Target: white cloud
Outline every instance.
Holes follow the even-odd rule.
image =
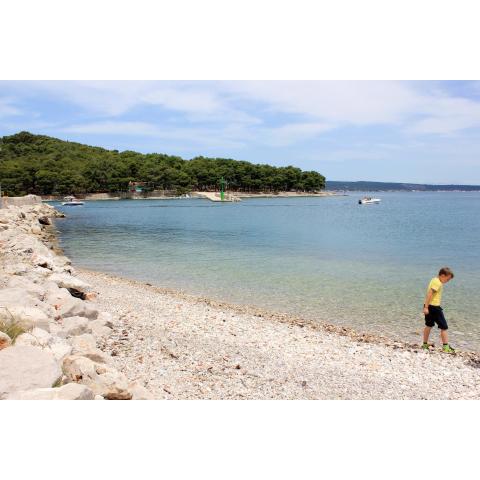
[[[300,141],[306,140],[310,138],[315,137],[333,128],[333,126],[322,123],[315,123],[291,123],[282,125],[278,127],[268,128],[258,128],[255,134],[256,140],[260,143],[272,146],[285,146],[294,144]]]
[[[248,144],[254,144],[270,146],[288,146],[330,130],[330,126],[320,123],[287,124],[278,127],[268,128],[264,127],[252,128],[241,123],[233,123],[219,126],[213,125],[197,126],[173,125],[157,125],[153,123],[132,121],[108,120],[67,126],[59,130],[65,133],[99,135],[112,135],[150,137],[165,141],[174,141],[181,140],[196,145],[207,145],[213,147],[223,147],[242,148]]]
[[[323,120],[338,125],[347,124],[362,125],[398,122],[418,104],[418,95],[404,83],[396,82],[330,81],[250,81],[248,82],[229,82],[226,86],[229,90],[247,100],[256,100],[262,102],[271,111],[299,114]]]
[[[244,142],[238,139],[235,129],[217,129],[205,127],[174,127],[168,126],[164,127],[146,122],[110,121],[100,121],[81,124],[71,125],[60,129],[61,132],[75,134],[106,135],[114,135],[153,138],[161,142],[182,141],[190,147],[236,148],[241,148],[245,146]]]
[[[183,111],[190,113],[209,113],[221,111],[225,108],[219,97],[211,92],[197,88],[190,88],[166,87],[158,86],[153,89],[145,93],[140,97],[140,101],[148,104],[159,105],[171,110]]]
[[[14,101],[10,98],[0,98],[0,118],[12,116],[21,115],[22,113],[20,109],[15,106],[14,105]]]
[[[101,121],[82,124],[74,124],[59,130],[68,133],[83,134],[106,135],[127,135],[150,136],[155,136],[159,135],[160,131],[155,125],[149,123],[143,122],[111,121]]]
[[[187,134],[208,136],[205,142],[241,145],[257,145],[277,147],[295,144],[324,135],[329,131],[346,127],[387,126],[394,134],[405,133],[418,138],[426,134],[449,135],[480,126],[480,102],[475,98],[463,98],[447,93],[444,83],[379,81],[173,81],[113,81],[73,82],[54,81],[50,82],[8,82],[10,87],[26,96],[42,96],[78,107],[75,124],[63,130],[95,134],[106,133],[184,139],[188,141]],[[19,114],[14,104],[0,101],[0,116]],[[135,111],[136,107],[152,107],[147,120]],[[157,111],[162,124],[152,119]]]
[[[261,102],[269,111],[302,115],[308,118],[321,120],[335,128],[345,126],[391,125],[411,133],[424,134],[445,134],[480,126],[480,102],[471,99],[452,96],[437,87],[428,89],[427,84],[408,82],[380,81],[256,81],[252,82],[229,82],[226,87],[244,100],[255,100]]]
[[[451,97],[444,95],[439,95],[435,97],[425,98],[420,111],[425,114],[425,117],[414,122],[408,129],[410,132],[422,134],[451,134],[463,130],[480,126],[480,103],[469,99],[456,97]]]
[[[255,124],[262,123],[259,119],[252,115],[232,107],[224,95],[219,94],[211,82],[157,81],[75,81],[71,82],[57,81],[43,81],[41,82],[22,82],[23,92],[27,94],[32,93],[39,89],[53,97],[62,99],[77,106],[84,112],[103,117],[120,117],[137,107],[146,106],[156,106],[168,111],[186,114],[191,121],[231,121]]]

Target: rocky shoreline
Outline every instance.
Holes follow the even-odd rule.
[[[47,204],[0,210],[0,320],[6,324],[14,319],[23,332],[17,335],[15,341],[0,335],[0,398],[85,399],[454,399],[480,399],[480,361],[477,354],[466,352],[450,356],[433,349],[429,352],[421,351],[418,345],[403,343],[337,326],[317,323],[290,316],[263,311],[252,307],[231,305],[173,291],[103,273],[74,269],[69,260],[56,250],[55,233],[49,223],[59,213]]]
[[[91,286],[77,277],[69,259],[55,252],[55,237],[51,227],[51,219],[62,215],[50,206],[38,203],[34,205],[12,206],[0,210],[0,399],[149,399],[153,396],[140,384],[130,381],[113,366],[112,358],[97,346],[111,334],[114,320],[108,312],[101,311],[96,301],[96,295]]]

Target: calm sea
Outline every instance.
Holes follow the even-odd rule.
[[[480,193],[412,193],[375,193],[383,199],[381,205],[361,206],[357,203],[360,194],[327,198],[251,199],[236,203],[219,204],[199,199],[88,202],[84,207],[57,207],[67,213],[67,219],[57,221],[62,247],[76,265],[146,281],[154,284],[239,304],[243,303],[337,324],[350,326],[358,330],[418,341],[423,322],[421,311],[426,286],[441,266],[451,266],[457,277],[444,288],[444,308],[450,327],[452,345],[480,351],[480,247]]]

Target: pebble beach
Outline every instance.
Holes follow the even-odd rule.
[[[158,288],[147,284],[102,273],[83,270],[78,275],[98,292],[99,307],[112,313],[115,320],[112,333],[101,347],[113,357],[115,366],[131,380],[144,384],[158,399],[480,399],[480,371],[476,354],[467,353],[451,356],[435,350],[424,352],[416,345],[408,345],[330,325],[315,324],[283,315],[259,311],[253,308],[224,304]]]

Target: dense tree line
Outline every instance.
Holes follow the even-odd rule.
[[[317,191],[325,188],[325,178],[316,171],[305,171],[291,166],[279,167],[229,159],[197,157],[187,161],[180,157],[163,154],[143,154],[132,151],[118,151],[89,146],[25,132],[0,138],[0,180],[3,191],[9,195],[21,195],[30,193],[45,195],[128,191],[129,182],[144,182],[149,189],[173,190],[180,194],[195,190],[217,190],[222,177],[227,181],[229,190],[250,192],[299,191]]]

